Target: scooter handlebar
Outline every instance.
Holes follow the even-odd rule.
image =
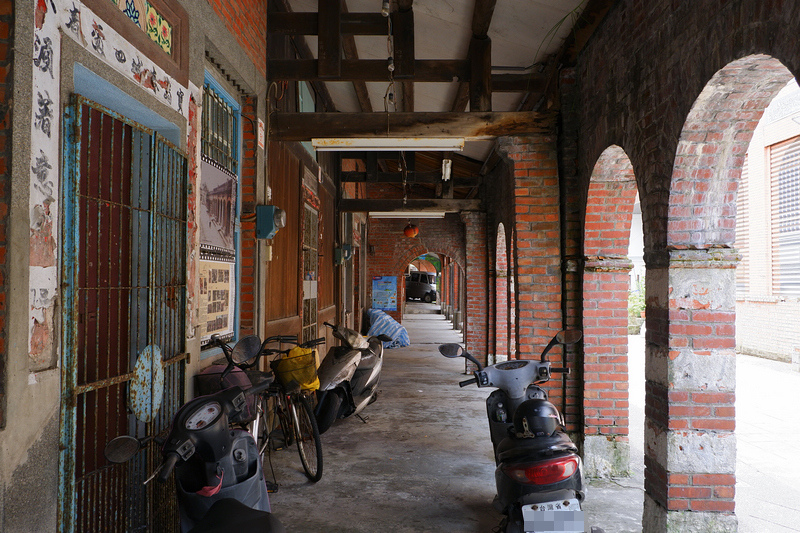
[[[248,395],[256,395],[269,388],[273,380],[267,379],[252,386],[244,392]]]
[[[180,457],[176,452],[168,452],[157,478],[160,483],[165,484]]]
[[[557,373],[570,374],[570,369],[565,367],[551,367],[550,369],[551,373]]]
[[[474,377],[474,378],[467,380],[466,380],[459,382],[460,387],[464,387],[471,384],[478,383],[478,379]]]

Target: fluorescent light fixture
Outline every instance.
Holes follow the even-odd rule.
[[[397,137],[393,138],[387,137],[371,137],[369,138],[316,138],[311,141],[314,148],[319,151],[396,151],[400,150],[417,151],[463,151],[465,138],[443,138]]]
[[[444,218],[446,212],[442,211],[398,211],[384,212],[370,211],[369,216],[373,218],[390,218],[411,219],[434,218]]]

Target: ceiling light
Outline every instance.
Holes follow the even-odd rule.
[[[368,213],[370,218],[399,218],[408,219],[412,218],[416,219],[429,218],[444,218],[446,211],[396,211],[384,212],[372,211]]]
[[[451,178],[452,163],[452,159],[442,159],[442,180],[447,181]]]
[[[410,137],[406,138],[398,137],[394,138],[386,137],[371,137],[369,138],[320,138],[312,139],[312,146],[319,151],[397,151],[401,150],[412,151],[460,151],[464,149],[464,138],[430,138]]]

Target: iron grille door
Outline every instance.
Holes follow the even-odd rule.
[[[160,462],[160,453],[152,440],[134,460],[124,465],[110,465],[102,455],[106,442],[119,435],[150,436],[165,430],[184,399],[187,201],[187,164],[185,156],[155,133],[82,97],[76,97],[65,118],[66,144],[64,153],[62,284],[64,302],[62,344],[62,401],[59,527],[61,531],[177,531],[177,508],[171,486],[143,482]],[[133,380],[135,365],[152,357],[150,389]]]

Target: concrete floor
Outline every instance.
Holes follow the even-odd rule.
[[[380,396],[377,401],[364,410],[366,423],[354,417],[339,421],[323,436],[324,470],[321,481],[315,484],[307,482],[295,449],[273,453],[272,462],[280,489],[270,496],[273,510],[290,532],[464,532],[492,532],[502,518],[490,505],[495,494],[494,464],[485,413],[485,399],[492,389],[459,388],[458,381],[465,379],[463,359],[447,359],[438,354],[437,345],[446,342],[461,342],[461,337],[441,315],[416,314],[407,316],[404,322],[413,344],[408,348],[386,350]],[[620,483],[605,482],[589,488],[586,507],[587,525],[603,526],[608,533],[631,533],[641,530],[642,491],[633,480]]]
[[[407,314],[404,322],[413,344],[407,348],[386,350],[380,398],[365,410],[366,424],[355,417],[339,421],[323,436],[324,475],[316,485],[306,481],[295,449],[273,453],[272,460],[280,491],[271,495],[273,510],[290,532],[492,532],[501,518],[490,505],[494,495],[494,465],[483,403],[491,389],[459,388],[457,382],[465,378],[463,360],[440,357],[436,348],[443,342],[461,342],[461,335],[439,314]],[[800,389],[800,375],[787,364],[738,355],[737,399],[737,512],[740,533],[800,531],[800,460],[800,419],[797,415],[796,391]],[[641,336],[629,337],[630,371],[631,477],[609,481],[590,481],[585,508],[588,525],[602,526],[609,533],[634,533],[642,531],[643,477],[644,340]],[[416,312],[437,310],[436,304],[408,304]]]

